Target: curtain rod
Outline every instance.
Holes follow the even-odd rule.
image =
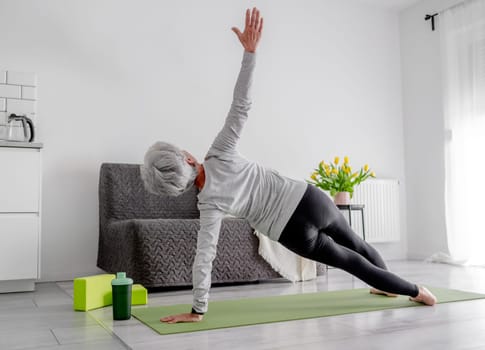
[[[447,10],[463,5],[467,0],[465,0],[441,10],[431,15],[430,14],[426,14],[424,19],[427,21],[431,19],[431,23],[432,31],[435,31],[435,16],[437,16]]]

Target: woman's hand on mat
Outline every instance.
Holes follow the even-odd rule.
[[[241,32],[236,26],[231,29],[235,32],[244,48],[246,51],[254,53],[261,37],[263,26],[263,20],[258,9],[254,7],[251,13],[250,9],[247,9],[246,16],[244,32]]]
[[[197,322],[202,321],[203,317],[203,315],[189,313],[185,313],[183,314],[173,315],[161,318],[160,320],[161,322],[165,322],[170,324],[182,322]]]

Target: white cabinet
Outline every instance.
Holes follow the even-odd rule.
[[[26,291],[35,289],[35,281],[40,278],[40,240],[41,166],[41,153],[40,148],[24,148],[0,147],[0,292]]]
[[[40,151],[37,149],[0,147],[0,213],[5,212],[39,212],[40,181]]]
[[[34,279],[38,279],[38,266],[39,230],[38,224],[39,222],[37,214],[0,214],[0,240],[2,243],[0,246],[0,275],[3,280]]]

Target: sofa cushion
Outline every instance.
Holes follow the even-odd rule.
[[[101,242],[100,250],[106,252],[98,262],[98,266],[110,266],[113,271],[123,270],[138,283],[151,287],[164,286],[188,286],[192,284],[192,267],[196,249],[197,235],[200,223],[199,219],[133,219],[111,221],[107,226]],[[213,263],[212,283],[222,283],[246,281],[255,281],[263,279],[280,277],[259,255],[257,251],[258,240],[246,220],[233,218],[225,218],[222,222],[216,257]]]

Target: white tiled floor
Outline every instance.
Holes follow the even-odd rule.
[[[0,349],[177,349],[252,349],[335,349],[343,350],[350,349],[485,349],[485,300],[439,304],[433,307],[406,308],[297,321],[276,323],[192,333],[161,336],[133,318],[127,321],[113,321],[111,306],[86,313],[72,311],[72,281],[53,283],[39,283],[33,293],[12,293],[0,295]],[[339,270],[331,269],[328,274],[313,281],[293,284],[282,279],[256,284],[212,288],[211,300],[303,293],[365,287],[362,282]],[[405,278],[417,283],[485,293],[485,268],[463,268],[449,265],[431,264],[413,261],[389,262],[390,269]],[[149,294],[149,305],[163,305],[179,303],[191,303],[191,290]]]

